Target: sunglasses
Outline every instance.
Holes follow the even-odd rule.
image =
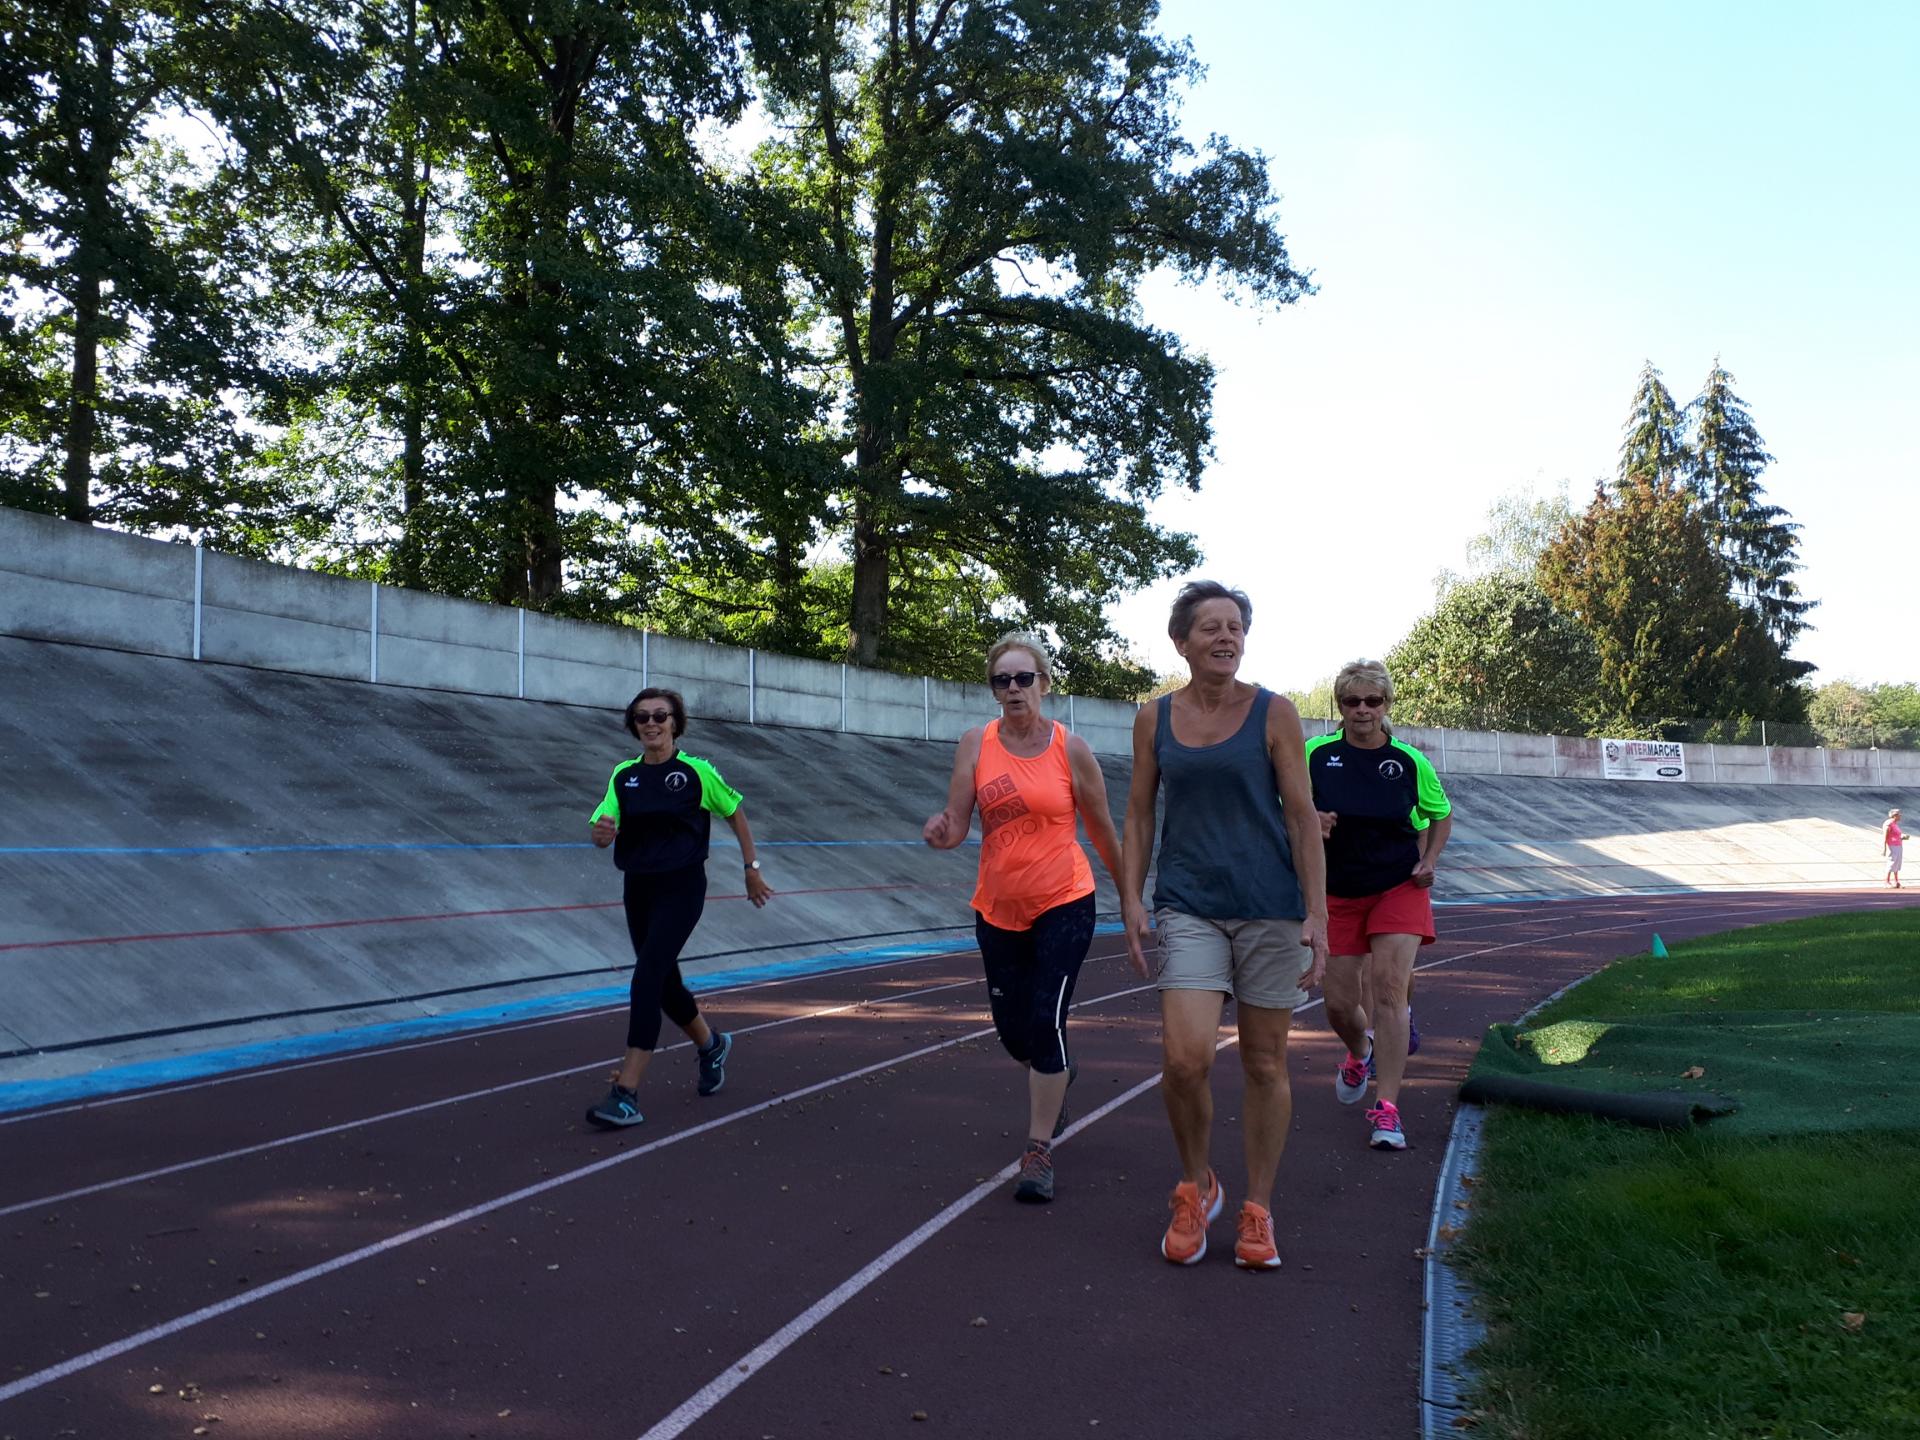
[[[637,710],[630,713],[630,723],[635,724],[648,723],[663,724],[671,722],[675,717],[671,709],[654,711]]]
[[[1364,707],[1377,709],[1382,707],[1387,703],[1385,697],[1376,694],[1368,696],[1352,696],[1344,697],[1340,700],[1340,704],[1347,707],[1356,708]]]
[[[1016,685],[1023,689],[1030,688],[1035,684],[1038,674],[1033,671],[1022,671],[1011,673],[995,673],[990,678],[991,687],[997,691],[1004,691]]]

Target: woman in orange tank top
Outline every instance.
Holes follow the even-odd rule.
[[[1093,873],[1076,834],[1080,822],[1111,876],[1118,874],[1119,848],[1101,772],[1086,742],[1045,717],[1041,703],[1052,682],[1045,644],[1029,633],[1006,634],[989,652],[986,671],[1001,717],[964,735],[958,745],[947,805],[926,822],[922,838],[936,849],[954,849],[967,839],[976,807],[981,815],[981,855],[973,905],[994,1022],[1004,1048],[1028,1070],[1029,1137],[1013,1196],[1030,1204],[1050,1201],[1054,1194],[1051,1142],[1067,1125],[1066,1093],[1074,1072],[1064,1033],[1074,984],[1092,940],[1095,910]]]

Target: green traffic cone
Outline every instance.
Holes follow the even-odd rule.
[[[1669,953],[1660,936],[1656,932],[1652,938],[1650,953],[1653,958],[1668,958]]]

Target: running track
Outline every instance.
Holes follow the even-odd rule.
[[[1230,1197],[1205,1263],[1180,1270],[1156,1253],[1174,1161],[1158,1096],[1155,1002],[1105,938],[1081,976],[1074,1027],[1082,1069],[1052,1207],[1017,1207],[1004,1193],[1020,1146],[1025,1087],[992,1040],[971,951],[704,994],[703,1007],[740,1036],[724,1092],[698,1100],[687,1050],[663,1054],[643,1094],[647,1124],[611,1138],[579,1123],[620,1043],[618,1012],[587,1012],[0,1118],[0,1436],[435,1437],[751,1437],[1026,1434],[1134,1437],[1416,1433],[1422,1242],[1457,1085],[1482,1032],[1617,954],[1747,923],[1910,901],[1904,896],[1822,893],[1663,896],[1447,908],[1416,994],[1423,1045],[1402,1101],[1414,1149],[1399,1157],[1368,1152],[1361,1113],[1331,1098],[1335,1043],[1314,1006],[1296,1020],[1294,1129],[1275,1199],[1284,1270],[1255,1277],[1231,1266],[1232,1214],[1239,1198],[1238,1069],[1228,1046],[1216,1075],[1216,1160]]]

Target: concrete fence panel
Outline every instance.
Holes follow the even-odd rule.
[[[380,588],[378,651],[380,682],[417,687],[516,697],[520,689],[520,610],[391,587]]]
[[[647,683],[677,690],[682,696],[690,714],[703,718],[745,722],[751,719],[750,679],[753,661],[751,652],[746,649],[681,639],[653,633],[647,637]]]
[[[204,551],[201,658],[211,661],[357,680],[377,679],[373,641],[374,587],[365,582]]]
[[[756,723],[835,731],[842,727],[842,664],[780,655],[764,651],[754,652],[754,716]]]
[[[846,729],[854,733],[905,738],[924,738],[928,727],[926,690],[920,678],[849,667],[846,673],[847,697]]]
[[[524,693],[528,699],[620,709],[642,685],[650,638],[637,628],[554,617],[523,611],[525,628]]]
[[[191,548],[86,527],[54,517],[0,507],[0,629],[21,637],[106,647],[177,658],[193,657],[196,554]]]

